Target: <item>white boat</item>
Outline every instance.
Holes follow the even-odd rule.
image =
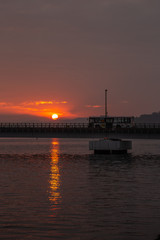
[[[94,153],[109,154],[123,153],[127,153],[128,150],[132,149],[132,141],[126,140],[117,139],[111,138],[106,138],[102,139],[94,141],[89,141],[89,150],[94,150]]]

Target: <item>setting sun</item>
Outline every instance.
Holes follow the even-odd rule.
[[[53,121],[54,120],[58,119],[58,114],[53,114],[52,117]]]

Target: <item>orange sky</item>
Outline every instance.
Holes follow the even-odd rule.
[[[78,114],[73,114],[72,111],[73,105],[64,100],[62,101],[56,101],[54,100],[48,101],[42,100],[44,101],[28,101],[17,104],[6,102],[0,102],[0,112],[4,114],[10,114],[8,113],[17,114],[26,114],[38,116],[42,117],[46,117],[51,119],[53,114],[57,114],[59,117],[60,118],[73,118],[85,116],[84,111],[82,116],[80,111],[78,116]],[[93,106],[89,105],[87,105],[83,108],[86,108],[88,112],[89,110],[87,109],[97,109],[102,107],[98,105]]]
[[[27,101],[17,104],[4,102],[0,102],[0,111],[1,113],[10,114],[8,113],[17,114],[26,114],[44,117],[51,118],[54,113],[58,114],[59,117],[69,117],[67,118],[75,117],[74,115],[70,113],[70,111],[71,105],[66,102],[68,101]]]
[[[160,111],[160,97],[159,93],[160,85],[160,69],[159,65],[160,47],[160,27],[159,29],[160,16],[159,12],[160,6],[160,1],[116,0],[103,0],[95,1],[85,0],[78,1],[74,0],[68,1],[64,0],[54,1],[48,0],[30,1],[9,0],[5,1],[0,1],[0,28],[1,32],[0,45],[0,115],[10,114],[14,115],[21,114],[51,117],[52,113],[56,113],[62,118],[72,118],[104,115],[104,91],[108,88],[108,114],[114,116],[138,116],[142,114],[156,112]]]

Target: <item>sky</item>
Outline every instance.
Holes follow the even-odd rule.
[[[0,114],[5,121],[5,116],[9,116],[28,115],[51,118],[53,113],[57,113],[60,118],[73,118],[104,115],[105,95],[105,89],[108,89],[108,114],[114,116],[138,116],[142,114],[147,114],[160,111],[160,29],[159,25],[160,21],[160,0],[154,0],[35,0],[0,0]]]

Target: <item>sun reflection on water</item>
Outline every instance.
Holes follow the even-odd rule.
[[[52,141],[51,158],[51,166],[50,181],[50,194],[49,199],[54,207],[54,209],[56,205],[57,207],[55,208],[57,208],[61,197],[60,192],[60,179],[59,164],[58,166],[59,160],[59,144],[58,140],[54,140]]]

